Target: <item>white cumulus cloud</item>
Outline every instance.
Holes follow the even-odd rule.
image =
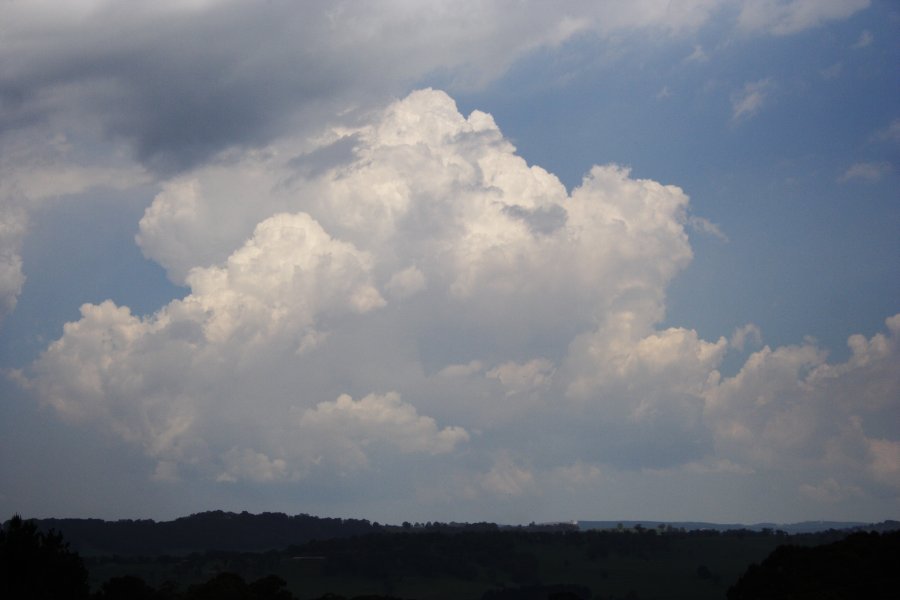
[[[824,480],[833,479],[838,485],[805,487],[806,492],[826,496],[825,491],[848,488],[864,490],[875,484],[899,485],[896,432],[888,439],[879,434],[881,424],[897,412],[900,394],[900,314],[886,320],[887,332],[868,337],[853,335],[847,340],[852,353],[846,363],[828,364],[824,350],[810,344],[773,349],[765,347],[751,356],[739,372],[706,392],[705,419],[714,431],[718,456],[752,468],[791,472],[799,477],[821,475]]]
[[[392,392],[384,395],[370,394],[356,402],[347,394],[338,397],[335,401],[318,403],[315,408],[304,410],[298,419],[298,436],[316,439],[319,447],[325,449],[335,440],[345,439],[350,446],[339,451],[350,455],[338,458],[339,462],[365,461],[364,447],[377,442],[393,446],[403,452],[437,454],[449,452],[458,444],[469,440],[466,431],[458,427],[446,427],[439,430],[433,418],[418,415],[415,407],[402,401],[398,393]]]

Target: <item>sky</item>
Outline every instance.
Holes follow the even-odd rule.
[[[109,0],[0,2],[0,515],[169,519],[212,509],[415,521],[698,520],[725,522],[900,519],[900,4],[886,0],[776,0],[408,2],[165,0],[148,4]]]

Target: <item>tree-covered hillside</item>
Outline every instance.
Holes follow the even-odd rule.
[[[117,522],[93,529],[100,522],[63,520],[32,522],[15,519],[4,525],[2,556],[6,584],[58,579],[49,572],[63,563],[81,573],[83,599],[89,584],[93,600],[139,599],[156,600],[234,599],[239,600],[307,600],[351,598],[400,598],[409,600],[612,599],[724,599],[755,600],[763,598],[820,597],[824,589],[843,591],[834,598],[853,598],[847,590],[866,590],[866,598],[887,598],[885,590],[896,590],[890,565],[899,562],[900,533],[857,533],[833,530],[813,534],[791,535],[773,530],[691,531],[665,526],[583,531],[562,524],[503,527],[492,524],[407,523],[391,527],[361,520],[321,519],[270,514],[256,515],[214,512],[158,524],[148,521]],[[82,536],[78,542],[95,550],[83,560],[62,541],[71,531]],[[25,554],[11,549],[43,546],[56,549],[53,561],[38,553]],[[61,533],[42,530],[51,523],[81,525]],[[97,549],[117,545],[132,552],[97,554]],[[119,535],[150,533],[148,538],[123,543]],[[163,552],[134,553],[139,548],[166,548]],[[819,588],[803,583],[812,577],[819,582]],[[797,596],[798,591],[811,590],[813,595]],[[5,594],[3,598],[37,597]],[[279,540],[290,542],[274,547]]]

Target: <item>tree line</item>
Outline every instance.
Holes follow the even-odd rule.
[[[484,600],[561,600],[720,597],[736,600],[795,598],[894,598],[899,588],[894,566],[900,563],[900,531],[851,533],[834,531],[814,535],[789,536],[783,533],[746,531],[730,532],[686,531],[669,528],[579,532],[522,528],[504,529],[486,524],[464,527],[447,524],[389,527],[370,524],[363,536],[315,539],[260,553],[213,551],[169,558],[87,557],[87,564],[58,531],[41,529],[36,522],[14,516],[0,530],[0,598],[18,599],[139,600],[293,600],[299,582],[369,582],[377,595],[346,595],[357,600],[420,597],[408,590],[426,590],[430,582],[456,582],[473,591],[465,597]],[[763,552],[755,563],[743,562],[743,574],[723,575],[724,562],[714,563],[715,555],[750,548]],[[647,581],[671,571],[677,563],[682,575],[669,587],[651,586]],[[116,566],[116,574],[89,587],[89,570]],[[147,580],[145,567],[152,560],[172,578]],[[342,600],[345,596],[321,591],[304,594],[303,599]],[[630,565],[633,587],[625,586],[622,565]],[[709,558],[705,563],[691,562],[692,556]],[[419,581],[418,588],[408,587],[412,580]]]

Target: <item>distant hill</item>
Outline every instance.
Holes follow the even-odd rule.
[[[181,556],[197,552],[215,551],[256,552],[275,550],[316,540],[333,540],[374,533],[387,533],[403,531],[423,533],[430,532],[493,531],[501,528],[494,523],[441,523],[385,525],[363,519],[324,518],[303,514],[292,516],[281,513],[265,513],[259,514],[210,511],[179,518],[172,521],[134,520],[105,521],[100,519],[54,518],[32,519],[41,531],[55,530],[63,535],[72,548],[84,556],[151,556],[160,555]],[[526,531],[557,531],[567,527],[571,530],[578,530],[574,525],[532,525],[520,528]]]
[[[276,549],[317,539],[335,539],[382,531],[382,526],[363,519],[322,518],[303,514],[291,516],[280,513],[264,513],[256,515],[245,512],[239,513],[212,511],[179,518],[172,521],[134,520],[105,521],[98,519],[34,519],[41,531],[54,529],[62,534],[74,550],[85,556],[108,555],[136,556],[141,555],[180,555],[211,550],[254,552]]]
[[[860,522],[826,521],[807,521],[786,524],[770,523],[742,524],[728,524],[704,522],[642,521],[577,521],[578,526],[581,531],[595,530],[618,529],[620,525],[626,529],[633,529],[639,526],[648,529],[656,529],[667,526],[688,531],[699,530],[731,531],[744,529],[754,531],[762,531],[766,530],[781,531],[791,534],[814,533],[831,530],[891,531],[900,529],[900,522],[888,520],[877,524],[871,524]]]
[[[168,521],[140,520],[61,519],[55,518],[33,520],[41,531],[53,529],[62,533],[73,549],[85,556],[130,556],[185,555],[196,552],[215,551],[258,552],[281,549],[315,540],[339,539],[373,533],[388,533],[402,531],[422,533],[501,530],[510,529],[536,533],[618,529],[656,529],[668,527],[688,531],[704,530],[731,531],[744,529],[753,531],[780,530],[790,534],[813,533],[831,529],[842,530],[887,531],[900,529],[900,522],[890,521],[875,525],[851,522],[813,521],[791,524],[760,523],[751,525],[697,522],[625,521],[581,521],[574,523],[548,523],[509,527],[488,523],[443,523],[384,525],[363,519],[322,518],[304,514],[291,516],[280,513],[265,513],[259,514],[210,511]]]

